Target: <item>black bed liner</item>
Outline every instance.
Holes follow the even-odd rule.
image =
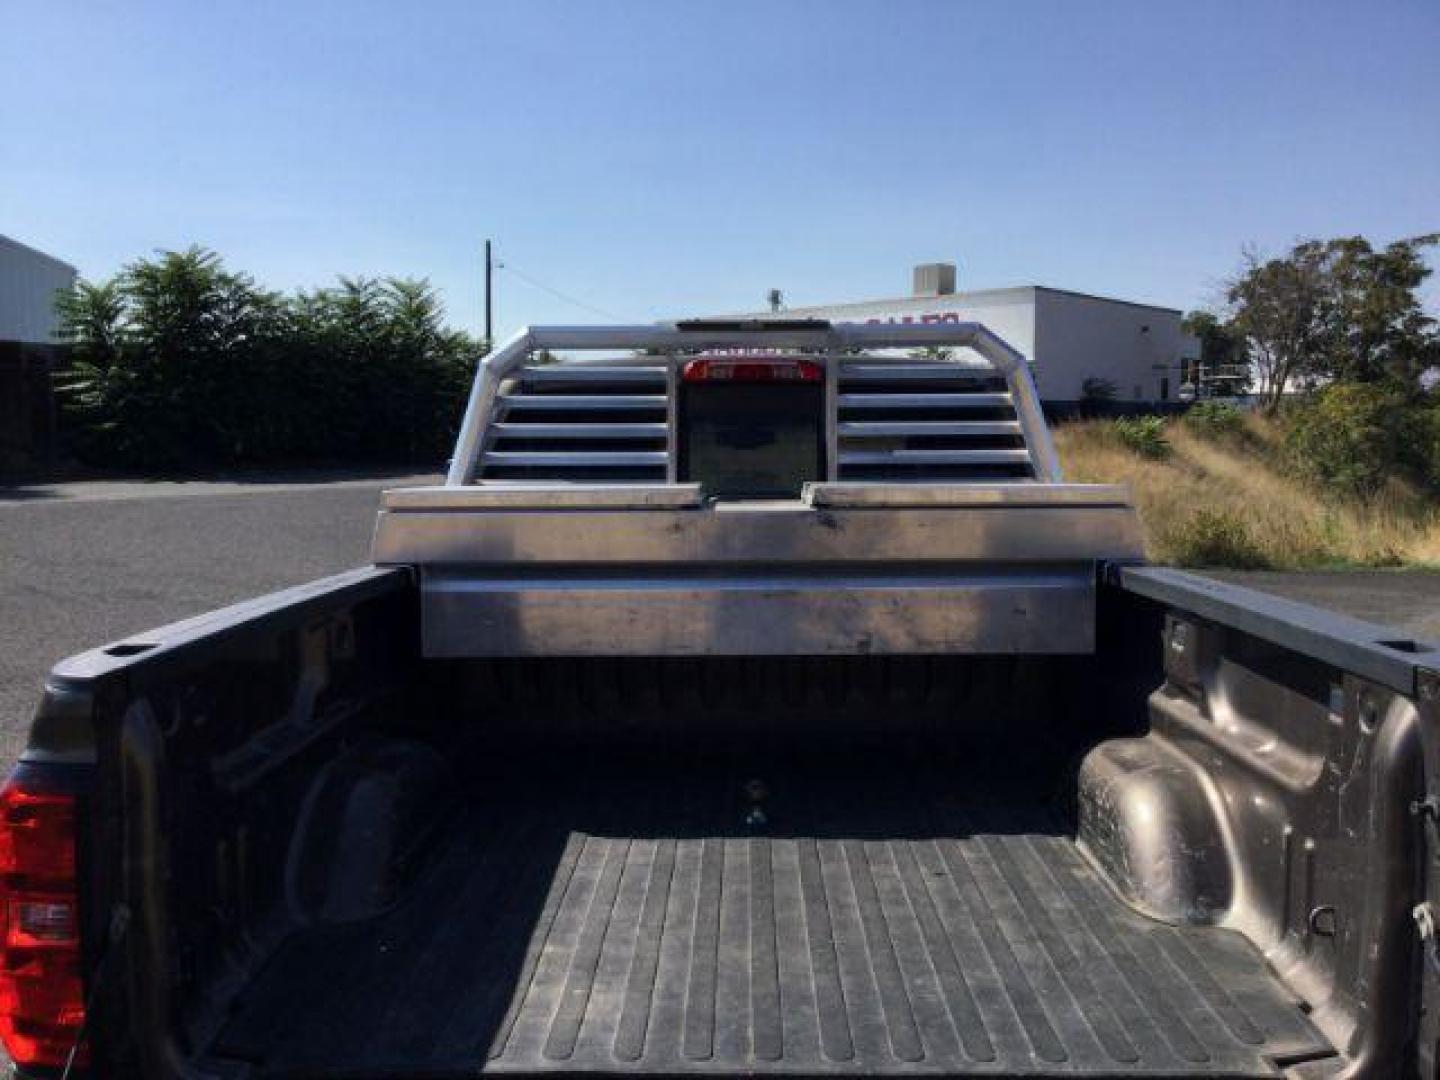
[[[1061,818],[1030,792],[985,790],[934,767],[920,771],[894,766],[763,775],[765,825],[748,824],[747,772],[715,769],[647,774],[591,769],[585,778],[537,777],[482,785],[403,904],[375,921],[309,931],[290,940],[243,999],[211,1053],[250,1062],[261,1076],[441,1076],[504,1073],[789,1074],[1278,1075],[1282,1063],[1329,1055],[1330,1048],[1252,948],[1235,932],[1209,928],[1175,929],[1125,908],[1076,849]]]

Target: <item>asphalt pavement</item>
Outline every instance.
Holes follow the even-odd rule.
[[[159,625],[368,562],[371,531],[381,489],[436,481],[438,477],[415,475],[328,476],[289,474],[280,476],[194,483],[105,481],[0,488],[0,761],[9,761],[19,749],[45,673],[58,659]],[[1406,635],[1440,639],[1440,574],[1383,571],[1287,574],[1227,572],[1216,576],[1402,629]]]
[[[0,761],[9,762],[20,748],[46,672],[58,659],[147,629],[368,562],[371,530],[382,489],[438,481],[438,476],[396,475],[316,479],[301,473],[269,481],[156,482],[102,481],[0,488]]]

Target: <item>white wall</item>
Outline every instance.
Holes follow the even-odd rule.
[[[1162,380],[1168,380],[1168,400],[1178,399],[1181,357],[1190,344],[1180,327],[1180,312],[1039,288],[1036,297],[1036,377],[1042,399],[1049,401],[1078,401],[1085,378],[1104,378],[1116,384],[1118,402],[1159,401],[1162,397]]]
[[[1106,378],[1117,386],[1117,402],[1161,401],[1162,380],[1168,380],[1168,401],[1179,399],[1181,355],[1196,355],[1195,340],[1181,331],[1179,311],[1037,287],[1026,286],[931,297],[910,297],[879,301],[787,309],[782,316],[827,318],[836,323],[978,321],[994,332],[1030,360],[1041,398],[1048,402],[1078,402],[1085,378]]]
[[[786,309],[781,316],[788,318],[822,317],[836,323],[933,323],[979,321],[1030,360],[1034,352],[1034,321],[1033,288],[1023,287],[931,297],[910,297],[878,301]],[[977,363],[985,363],[980,357],[969,350],[964,352]]]
[[[53,344],[57,325],[54,309],[54,293],[73,284],[77,272],[71,266],[0,235],[0,340]]]

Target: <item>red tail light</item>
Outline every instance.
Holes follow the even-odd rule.
[[[63,1066],[84,1024],[85,1012],[81,977],[76,878],[76,800],[73,794],[45,781],[39,772],[21,767],[0,787],[0,1038],[16,1063],[22,1066]]]
[[[682,370],[682,380],[688,383],[709,382],[818,382],[823,381],[823,367],[818,362],[799,360],[744,359],[698,359],[687,363]]]

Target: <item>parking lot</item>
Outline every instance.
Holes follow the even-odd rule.
[[[378,495],[384,487],[435,481],[435,476],[397,475],[344,478],[292,476],[257,482],[151,483],[111,481],[0,489],[0,752],[8,761],[19,749],[46,670],[59,658],[148,628],[366,562]],[[1227,579],[1403,628],[1408,635],[1440,638],[1440,574],[1380,572],[1300,574],[1224,573]]]

